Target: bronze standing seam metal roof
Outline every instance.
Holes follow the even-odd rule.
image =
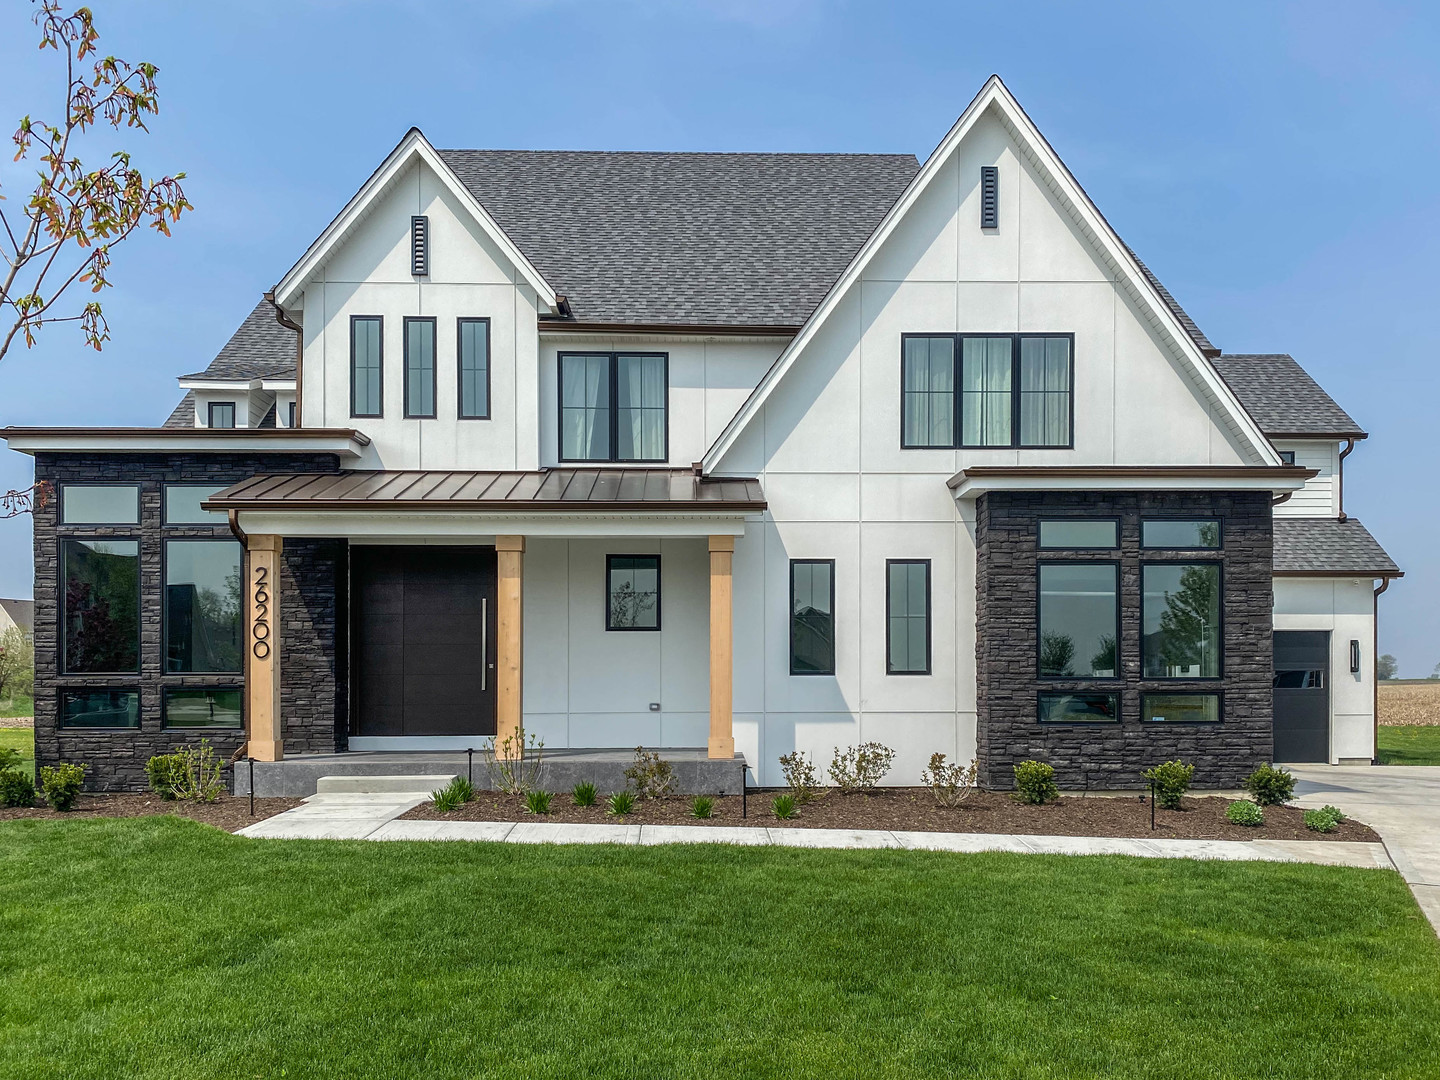
[[[428,510],[501,509],[510,511],[551,510],[582,512],[720,510],[759,512],[767,507],[758,479],[704,478],[689,470],[578,467],[528,471],[388,471],[352,470],[334,474],[260,474],[239,482],[207,499],[203,505],[209,510],[422,509]]]

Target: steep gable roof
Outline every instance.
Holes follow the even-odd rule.
[[[1289,354],[1224,354],[1214,361],[1215,367],[1265,434],[1272,438],[1288,436],[1330,436],[1342,438],[1366,438],[1366,433]]]
[[[240,380],[259,378],[294,378],[296,369],[296,334],[278,323],[273,305],[263,299],[250,313],[204,370],[180,378]],[[169,428],[189,428],[195,425],[195,404],[193,391],[186,394],[161,426]]]

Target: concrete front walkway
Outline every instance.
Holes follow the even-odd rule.
[[[1440,767],[1414,766],[1352,766],[1296,765],[1287,767],[1298,777],[1295,803],[1309,809],[1331,804],[1353,817],[1370,825],[1383,839],[1392,861],[1407,882],[1431,924],[1440,932]]]
[[[394,819],[430,797],[428,792],[360,794],[322,794],[311,797],[303,805],[240,830],[240,835],[264,838],[485,841],[519,843],[613,843],[633,845],[680,843],[718,843],[825,848],[892,848],[966,852],[996,851],[1075,855],[1117,854],[1143,857],[1304,862],[1367,868],[1391,869],[1393,865],[1380,844],[1318,841],[1223,841],[1081,837],[876,830],[824,830],[761,825],[729,826],[610,824],[571,824],[540,821],[510,822],[480,822]]]

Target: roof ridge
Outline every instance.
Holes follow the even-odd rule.
[[[903,158],[919,161],[914,152],[836,151],[759,151],[727,150],[611,150],[548,148],[450,147],[435,149],[439,154],[464,153],[550,154],[573,154],[627,156],[652,156],[807,157],[882,158],[889,159]]]

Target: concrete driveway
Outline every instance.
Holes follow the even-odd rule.
[[[1430,922],[1440,933],[1440,767],[1412,766],[1356,766],[1286,765],[1297,778],[1295,803],[1308,809],[1331,803],[1352,817],[1371,825],[1382,837],[1393,861],[1406,880]]]

